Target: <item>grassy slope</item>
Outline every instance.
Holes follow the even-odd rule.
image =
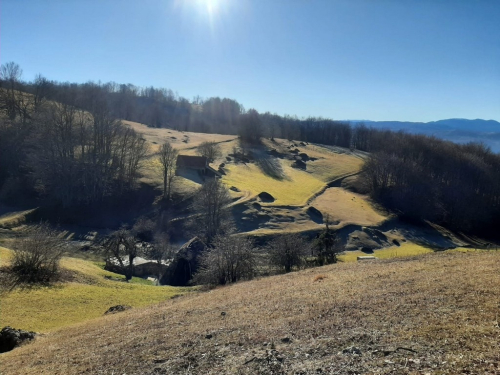
[[[325,215],[327,213],[332,221],[337,221],[343,225],[353,223],[364,226],[377,225],[383,222],[387,217],[382,215],[379,211],[375,210],[370,200],[366,196],[354,193],[338,187],[334,187],[328,189],[322,194],[315,198],[310,205],[319,209]]]
[[[252,195],[256,195],[262,192],[269,192],[275,199],[274,203],[265,205],[304,205],[309,197],[319,190],[324,186],[323,182],[312,175],[306,172],[292,168],[282,161],[283,169],[287,177],[282,180],[274,179],[266,175],[254,164],[249,164],[245,165],[241,164],[236,165],[232,164],[227,166],[228,173],[223,178],[223,182],[228,186],[234,186],[242,190],[250,191]]]
[[[243,283],[205,293],[179,298],[148,309],[137,309],[58,331],[39,338],[34,343],[2,355],[2,366],[6,374],[50,374],[111,373],[142,374],[156,373],[173,374],[242,374],[315,373],[416,374],[498,373],[500,364],[498,316],[498,291],[500,287],[500,254],[496,252],[465,253],[447,252],[395,260],[384,260],[372,263],[345,263]],[[341,352],[351,345],[360,349],[361,356]]]
[[[173,296],[187,292],[189,288],[157,287],[136,283],[128,283],[106,279],[105,276],[116,278],[123,278],[123,276],[106,271],[92,262],[81,259],[71,258],[63,258],[61,264],[64,269],[71,270],[76,273],[75,282],[61,283],[48,287],[38,287],[30,289],[17,289],[11,292],[4,292],[1,297],[0,306],[0,327],[8,325],[18,328],[40,332],[45,332],[101,316],[109,307],[120,304],[141,307],[167,300]],[[0,253],[1,265],[6,265],[10,256],[10,250],[0,247]]]
[[[339,260],[343,262],[356,262],[358,256],[372,255],[380,259],[388,259],[412,256],[431,253],[434,251],[427,247],[422,246],[414,243],[407,242],[399,246],[392,246],[384,249],[374,250],[373,254],[367,254],[361,251],[348,251],[341,255],[339,255]]]
[[[273,142],[263,139],[264,149],[275,149],[284,155],[290,155],[290,145],[314,159],[307,161],[306,171],[290,167],[293,161],[285,158],[275,160],[281,164],[284,175],[283,179],[272,178],[264,173],[256,163],[235,163],[234,159],[227,161],[225,157],[233,152],[233,148],[240,148],[239,140],[234,136],[185,132],[179,132],[174,130],[149,128],[141,124],[123,121],[141,133],[150,145],[151,156],[165,140],[169,140],[183,154],[196,154],[196,148],[202,141],[213,141],[219,143],[222,153],[221,157],[213,162],[212,166],[217,168],[220,163],[225,163],[223,181],[229,187],[234,186],[241,192],[229,192],[234,197],[246,201],[264,191],[270,193],[276,200],[271,203],[262,203],[272,218],[269,222],[260,224],[259,228],[252,227],[248,229],[254,235],[293,231],[301,231],[321,228],[321,226],[311,220],[306,211],[308,202],[312,199],[311,204],[323,212],[330,214],[332,220],[339,222],[338,228],[350,223],[362,225],[376,225],[385,220],[385,216],[374,210],[371,202],[361,195],[352,194],[340,188],[328,189],[323,193],[327,183],[336,179],[359,171],[363,162],[363,157],[340,148],[331,149],[325,146],[312,144],[298,145],[290,141],[278,139]],[[158,161],[154,156],[144,162],[145,170],[141,181],[161,189],[161,169]],[[174,183],[174,190],[184,193],[193,193],[201,184],[201,179],[195,173],[191,176],[177,177]],[[347,200],[353,197],[358,199],[353,202]],[[186,144],[182,141],[186,138],[190,139]],[[297,210],[298,206],[305,208]]]
[[[4,214],[0,215],[0,228],[10,228],[15,227],[21,225],[26,221],[26,217],[31,214],[35,211],[35,209],[31,209],[29,210],[10,212],[8,212]]]

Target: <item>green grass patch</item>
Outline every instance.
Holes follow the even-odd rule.
[[[373,254],[367,254],[361,251],[346,251],[345,254],[339,255],[339,260],[343,262],[356,262],[358,256],[372,255],[380,259],[386,259],[419,255],[433,252],[433,250],[429,248],[410,242],[407,242],[398,247],[394,246],[378,250],[374,250]]]
[[[236,165],[232,164],[226,166],[228,173],[223,177],[222,181],[228,186],[234,186],[243,191],[250,191],[252,195],[256,195],[262,192],[267,192],[275,198],[274,205],[294,205],[299,206],[305,204],[310,196],[321,190],[325,186],[324,182],[315,177],[307,172],[292,168],[282,161],[283,170],[286,177],[281,180],[275,179],[264,174],[256,164],[250,164],[244,165],[240,164]]]
[[[102,316],[109,307],[120,304],[135,307],[141,307],[161,302],[171,298],[175,295],[184,294],[194,289],[164,286],[159,287],[153,286],[146,280],[135,278],[129,283],[109,279],[105,276],[115,279],[123,276],[104,270],[96,263],[82,259],[70,258],[63,258],[60,263],[63,268],[74,271],[77,275],[77,282],[57,283],[51,286],[20,288],[10,292],[3,292],[0,303],[0,327],[8,325],[17,328],[39,332],[46,332],[77,323]],[[0,256],[2,261],[10,256],[11,251],[0,247]]]

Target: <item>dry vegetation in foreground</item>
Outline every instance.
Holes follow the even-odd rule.
[[[2,367],[5,374],[272,374],[390,374],[456,374],[460,373],[493,374],[500,372],[499,328],[500,252],[465,253],[453,252],[382,261],[366,264],[345,263],[247,282],[169,301],[156,306],[106,317],[39,337],[34,343],[2,355]]]

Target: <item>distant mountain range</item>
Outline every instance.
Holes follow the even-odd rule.
[[[367,126],[379,129],[386,129],[394,131],[402,130],[409,133],[429,135],[459,143],[476,142],[482,142],[491,147],[494,152],[500,152],[500,122],[493,120],[487,120],[477,119],[473,120],[463,119],[446,119],[427,123],[421,122],[380,121],[360,120],[348,120],[353,124],[363,123]]]

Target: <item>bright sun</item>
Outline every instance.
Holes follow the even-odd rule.
[[[209,16],[212,16],[216,14],[220,9],[222,5],[223,0],[195,0],[196,3],[198,8],[203,11],[207,12]]]

